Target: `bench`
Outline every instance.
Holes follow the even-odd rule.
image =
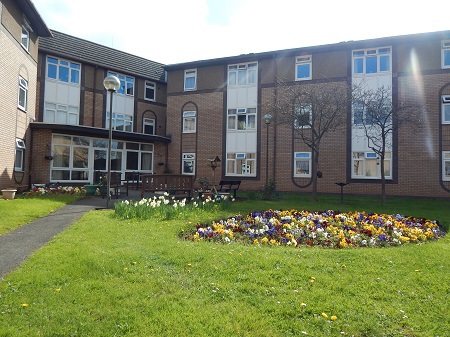
[[[189,200],[192,198],[193,192],[193,176],[187,175],[183,175],[165,174],[161,175],[151,174],[141,174],[141,198],[144,198],[144,193],[146,192],[157,193],[166,192],[178,198],[185,197]]]
[[[232,191],[233,191],[233,197],[236,198],[236,191],[239,189],[241,182],[240,180],[221,180],[219,184],[219,187],[218,192],[224,192],[228,193]]]

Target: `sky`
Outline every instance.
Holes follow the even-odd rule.
[[[32,0],[48,28],[110,47],[164,64],[172,64],[247,54],[336,43],[352,40],[361,40],[391,36],[450,30],[450,22],[442,0],[429,0],[425,3],[414,1],[386,0],[325,0],[319,1],[309,0],[150,0]]]

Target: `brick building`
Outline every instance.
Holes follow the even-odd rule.
[[[279,112],[272,110],[273,102],[280,98],[278,79],[282,79],[287,87],[303,86],[304,90],[323,84],[332,85],[340,84],[349,88],[360,82],[373,91],[381,87],[389,88],[392,104],[414,100],[423,106],[418,128],[404,127],[388,135],[389,145],[386,149],[385,168],[388,195],[447,197],[450,190],[450,31],[346,42],[334,44],[191,62],[165,66],[168,74],[167,101],[167,132],[173,136],[169,147],[168,164],[174,172],[211,177],[212,173],[207,159],[217,155],[222,160],[215,174],[222,179],[241,179],[243,189],[257,189],[262,187],[269,177],[275,182],[278,191],[311,192],[311,170],[313,153],[296,135],[296,122],[288,125],[279,122]],[[318,184],[318,192],[339,193],[337,182],[349,182],[345,192],[356,194],[376,194],[380,192],[380,158],[371,148],[362,129],[362,121],[367,120],[366,112],[348,103],[345,128],[325,135],[320,148],[319,168],[323,175]],[[272,113],[273,118],[267,127],[263,117]]]
[[[28,186],[29,180],[30,154],[31,136],[29,130],[29,123],[35,119],[36,81],[38,53],[38,43],[39,37],[48,37],[52,35],[30,0],[0,0],[0,76],[1,80],[0,91],[0,118],[2,125],[0,132],[0,188]]]
[[[2,101],[2,118],[12,125],[0,135],[3,142],[14,145],[1,147],[1,158],[16,163],[16,172],[23,172],[20,184],[61,183],[79,185],[95,182],[107,169],[108,124],[112,115],[113,143],[111,155],[112,171],[120,173],[123,178],[135,177],[136,173],[162,173],[193,175],[196,178],[242,180],[241,189],[259,190],[269,179],[274,181],[278,191],[311,192],[313,153],[298,136],[298,129],[307,129],[316,107],[306,104],[291,106],[296,113],[301,113],[304,122],[281,123],[280,112],[272,107],[283,98],[277,80],[283,79],[286,88],[302,88],[305,92],[317,87],[335,85],[350,89],[354,84],[363,83],[370,89],[389,88],[389,96],[394,105],[410,101],[420,102],[422,109],[414,131],[407,126],[389,134],[384,167],[388,195],[448,197],[450,191],[450,31],[427,33],[332,44],[165,65],[55,31],[48,31],[36,11],[37,21],[29,19],[29,27],[36,25],[30,40],[36,42],[41,34],[38,54],[36,44],[30,43],[30,53],[24,53],[20,45],[20,16],[14,11],[33,8],[30,1],[2,1],[2,34],[0,38],[8,44],[9,60],[15,67],[7,77],[17,83],[17,76],[28,81],[28,106],[25,114],[17,108],[17,92],[2,86],[0,96]],[[326,134],[320,146],[319,168],[323,176],[318,180],[318,192],[339,193],[337,182],[347,182],[346,193],[375,194],[380,192],[381,158],[373,151],[361,127],[368,120],[368,112],[350,100],[344,112],[345,127]],[[112,114],[109,111],[111,97],[103,87],[103,79],[110,73],[119,77],[121,86],[113,96]],[[13,171],[12,164],[1,169],[0,186],[10,185]],[[217,156],[222,160],[213,175],[209,160]],[[8,102],[17,114],[5,114],[3,102]],[[13,153],[23,153],[22,170],[17,170],[20,161]],[[29,98],[37,93],[36,108]],[[270,125],[265,123],[264,115],[271,114]],[[19,105],[21,101],[22,82],[19,80]],[[24,57],[20,67],[12,61]],[[32,70],[23,71],[23,64],[29,64]]]
[[[162,173],[165,167],[167,144],[171,140],[166,135],[166,86],[165,73],[161,64],[52,30],[53,37],[41,39],[39,50],[39,65],[37,75],[39,97],[36,119],[31,125],[33,144],[31,149],[33,158],[32,184],[56,183],[76,185],[98,182],[99,177],[107,171],[107,154],[109,131],[109,119],[110,95],[103,86],[103,80],[108,75],[116,75],[120,80],[120,88],[113,94],[111,171],[121,174],[122,179],[130,179],[137,173]]]

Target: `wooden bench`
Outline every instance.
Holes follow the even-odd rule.
[[[180,197],[186,197],[189,201],[193,195],[193,176],[187,175],[183,175],[165,174],[161,175],[151,174],[141,174],[141,198],[144,198],[144,193],[147,192],[155,193],[162,192],[166,192],[173,196]]]
[[[236,198],[236,193],[240,186],[241,182],[240,180],[221,180],[219,184],[219,187],[218,192],[224,192],[228,193],[232,191],[233,191],[233,197]]]

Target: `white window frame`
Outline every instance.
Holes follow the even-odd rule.
[[[227,129],[230,130],[244,131],[251,130],[256,130],[256,120],[257,108],[235,108],[233,109],[228,109],[227,112],[228,116],[227,121]]]
[[[352,170],[351,174],[353,179],[372,179],[374,180],[381,179],[380,164],[380,158],[376,153],[368,151],[367,152],[361,151],[353,151],[352,154]],[[392,179],[392,152],[385,152],[385,169],[388,168],[389,175],[385,175],[385,179]],[[376,169],[375,175],[367,175],[368,165],[369,161],[374,161],[372,160],[376,160]],[[363,175],[359,175],[355,174],[355,162],[361,162]],[[360,158],[355,158],[355,153],[363,154]]]
[[[442,69],[445,69],[450,68],[450,40],[445,40],[447,41],[442,41],[441,46],[441,63]],[[445,62],[448,61],[448,63]]]
[[[195,111],[184,111],[183,114],[183,133],[195,133],[196,131],[197,117],[197,112]]]
[[[50,102],[44,102],[44,112],[43,121],[47,123],[51,123],[71,125],[79,125],[79,108],[75,106],[72,106]]]
[[[310,103],[302,103],[296,102],[294,105],[294,128],[296,129],[311,128],[312,120],[312,104]],[[304,124],[300,125],[299,122],[299,117],[305,115],[309,113],[309,116],[307,124]]]
[[[119,88],[115,93],[116,94],[128,96],[134,96],[135,88],[135,78],[127,75],[110,71],[108,71],[107,74],[109,76],[115,76],[119,79],[120,83],[120,87]]]
[[[24,111],[27,111],[28,90],[28,81],[26,80],[21,76],[19,76],[18,85],[18,108]]]
[[[295,80],[297,81],[310,80],[312,79],[312,55],[301,55],[303,56],[298,56],[296,57],[295,68]],[[301,68],[309,68],[308,75],[308,76],[299,77],[299,69]]]
[[[312,162],[311,153],[312,152],[294,152],[294,167],[293,165],[294,173],[294,177],[311,177]],[[307,172],[301,170],[297,167],[297,163],[301,163],[300,162],[304,163],[305,161],[308,165],[308,169]]]
[[[145,81],[144,99],[150,101],[155,101],[156,95],[156,83],[154,82],[149,81]],[[148,97],[147,94],[147,90],[151,90],[153,91],[153,95],[152,97]]]
[[[197,69],[186,69],[184,73],[184,91],[192,91],[197,89]],[[194,82],[192,86],[188,85],[188,79],[193,79]]]
[[[253,86],[257,84],[258,80],[258,62],[248,62],[250,63],[234,64],[228,66],[228,75],[227,82],[229,86]]]
[[[156,127],[156,123],[155,119],[151,118],[144,117],[143,120],[143,124],[142,133],[145,134],[151,135],[155,135]],[[153,128],[153,132],[151,133],[146,133],[145,131],[145,127],[147,126],[152,126]]]
[[[50,80],[68,84],[73,85],[80,86],[81,70],[81,64],[64,59],[61,59],[57,57],[51,56],[47,56],[46,61],[46,78]],[[68,73],[67,81],[60,79],[60,73],[62,68],[66,69]],[[55,77],[49,77],[49,67],[56,67],[56,72]]]
[[[226,166],[226,176],[256,176],[256,153],[245,153],[227,153]]]
[[[134,123],[133,116],[128,114],[120,113],[113,112],[112,129],[118,131],[133,132],[133,125]],[[107,128],[109,127],[109,123],[110,113],[111,112],[107,111],[106,118],[106,124]]]
[[[355,76],[368,76],[380,74],[388,74],[392,72],[392,49],[389,45],[384,47],[354,50],[352,52],[352,74]],[[367,65],[368,61],[373,58],[376,58],[376,72],[372,72],[368,73],[368,69]],[[388,57],[389,58],[388,63],[388,69],[384,70],[380,70],[382,65],[385,63],[381,61]],[[362,72],[355,72],[356,68],[356,61],[362,62]]]
[[[30,39],[30,33],[28,28],[24,25],[22,25],[21,36],[21,44],[26,51],[29,51]]]
[[[196,156],[195,153],[183,153],[182,156],[182,174],[187,175],[195,175],[195,160]],[[191,167],[192,171],[191,172],[185,171],[186,166],[187,167]]]
[[[445,181],[450,181],[450,151],[443,151],[442,154],[442,180]]]
[[[442,124],[450,124],[450,95],[443,95],[442,98]],[[448,119],[446,119],[446,110],[448,110]]]
[[[14,170],[17,171],[23,172],[24,170],[25,157],[26,145],[24,140],[22,139],[16,138],[15,159],[14,166]]]

